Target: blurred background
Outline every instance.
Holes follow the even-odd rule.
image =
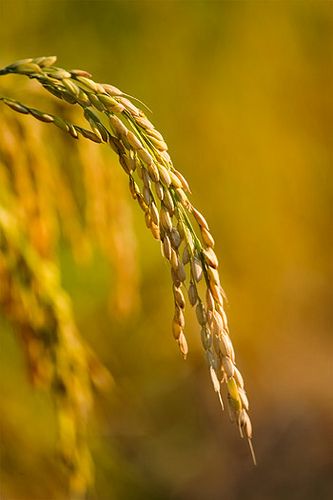
[[[106,276],[112,273],[105,258],[95,257],[86,265],[77,264],[64,244],[60,251],[63,285],[72,298],[79,328],[115,378],[111,393],[97,398],[90,431],[90,442],[96,469],[96,499],[147,500],[332,499],[333,495],[333,367],[332,362],[333,290],[333,223],[333,5],[331,1],[238,2],[208,1],[35,1],[0,0],[0,67],[22,58],[56,54],[60,67],[85,69],[93,73],[94,80],[108,82],[143,100],[153,111],[151,119],[166,139],[175,165],[190,181],[193,203],[205,214],[215,238],[222,279],[229,301],[228,312],[233,340],[250,399],[258,467],[253,467],[246,443],[240,440],[236,428],[221,411],[212,389],[194,318],[188,310],[187,333],[191,352],[184,363],[170,333],[173,310],[169,272],[156,243],[146,229],[139,207],[131,205],[135,228],[138,277],[136,305],[125,314],[117,314],[110,305]],[[66,498],[65,481],[54,457],[55,438],[53,408],[48,394],[29,386],[20,345],[7,323],[0,321],[1,500],[49,500]],[[126,185],[125,174],[118,180]]]

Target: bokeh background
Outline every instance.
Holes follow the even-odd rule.
[[[186,331],[191,346],[187,362],[182,361],[171,335],[172,300],[169,273],[158,246],[145,228],[139,208],[132,204],[136,230],[140,305],[127,316],[112,315],[105,276],[110,272],[102,258],[78,267],[65,247],[60,250],[64,285],[72,297],[80,330],[112,373],[115,383],[111,393],[97,399],[89,437],[96,467],[96,500],[144,500],[332,499],[333,495],[333,368],[332,360],[333,294],[333,172],[333,3],[329,1],[238,2],[208,1],[34,1],[0,0],[0,67],[23,57],[57,54],[60,66],[91,70],[96,80],[110,82],[147,103],[153,111],[152,120],[165,136],[175,164],[189,179],[195,204],[206,215],[215,238],[224,286],[229,299],[228,307],[232,336],[251,402],[258,466],[254,469],[246,445],[221,410],[211,386],[194,319],[189,312]],[[0,367],[1,451],[0,499],[9,500],[46,500],[66,498],[64,479],[53,454],[55,436],[53,409],[48,395],[28,385],[22,352],[13,332],[1,321]]]

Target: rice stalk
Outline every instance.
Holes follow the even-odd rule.
[[[33,108],[14,99],[0,97],[3,103],[18,113],[29,114],[40,121],[54,125],[76,139],[82,137],[96,143],[108,144],[118,155],[120,164],[128,177],[130,193],[143,212],[146,225],[155,239],[160,242],[162,253],[169,264],[174,301],[174,315],[172,323],[172,333],[184,358],[188,355],[188,346],[185,334],[185,295],[195,310],[203,348],[205,353],[213,386],[223,409],[222,386],[226,391],[230,418],[237,424],[241,437],[247,438],[254,463],[255,457],[252,445],[252,426],[248,415],[249,405],[242,376],[236,365],[235,354],[230,335],[225,307],[225,296],[220,282],[218,260],[214,250],[214,240],[206,220],[190,201],[190,189],[187,181],[173,164],[163,137],[146,116],[127,95],[114,86],[95,82],[90,73],[80,70],[67,70],[54,66],[55,57],[42,57],[15,62],[0,71],[0,75],[19,74],[35,80],[50,93],[70,104],[79,106],[90,129],[75,124],[58,116]]]

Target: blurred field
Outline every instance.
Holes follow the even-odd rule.
[[[112,393],[97,400],[91,426],[91,445],[96,467],[96,499],[259,500],[328,500],[333,498],[333,369],[332,360],[333,290],[333,223],[333,4],[329,1],[308,2],[92,1],[0,1],[0,67],[23,57],[57,54],[60,65],[90,70],[97,81],[107,81],[142,99],[153,110],[152,121],[163,132],[175,164],[189,180],[197,207],[205,213],[215,237],[223,283],[229,299],[228,312],[239,364],[247,382],[259,467],[253,468],[246,444],[239,440],[236,429],[221,412],[211,385],[193,316],[188,313],[187,334],[191,344],[188,360],[183,363],[171,335],[172,301],[169,273],[158,247],[146,229],[138,208],[132,204],[138,244],[141,307],[125,319],[111,314],[106,282],[107,264],[100,256],[86,266],[77,266],[65,246],[61,250],[62,282],[73,298],[79,329],[114,375],[115,383]],[[66,498],[65,479],[53,455],[55,435],[52,404],[46,393],[32,389],[26,379],[23,356],[11,328],[0,319],[1,338],[0,355],[1,500],[61,500]]]

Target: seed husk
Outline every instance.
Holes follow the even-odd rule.
[[[149,174],[146,168],[142,166],[138,169],[138,173],[141,172],[141,176],[139,173],[140,178],[143,180],[144,186],[150,188],[150,179]]]
[[[119,118],[112,114],[110,114],[109,117],[109,121],[111,126],[115,131],[118,137],[126,136],[128,131],[128,130],[121,120]]]
[[[169,190],[166,189],[164,192],[163,202],[166,207],[171,214],[175,213],[174,212],[174,203],[171,195]]]
[[[57,57],[55,56],[49,56],[45,57],[42,57],[34,59],[35,64],[42,68],[46,67],[53,66],[57,59]]]
[[[174,286],[179,287],[180,287],[182,283],[180,281],[177,275],[176,271],[172,266],[171,268],[171,275]]]
[[[207,288],[206,293],[206,300],[207,308],[209,311],[213,311],[215,308],[215,303],[214,298],[209,288]]]
[[[57,68],[53,66],[51,67],[45,68],[45,72],[51,76],[51,77],[56,79],[61,80],[68,78],[71,78],[71,73],[61,68]],[[40,72],[40,68],[38,66],[39,70],[34,72]]]
[[[28,74],[37,73],[41,73],[41,68],[36,64],[32,62],[21,62],[17,63],[16,62],[15,70],[16,72],[21,73]]]
[[[132,170],[129,167],[128,163],[127,162],[127,158],[129,158],[125,155],[121,155],[119,158],[119,162],[121,166],[122,166],[126,173],[126,174],[130,174]]]
[[[235,357],[233,347],[230,339],[228,335],[224,332],[222,332],[219,336],[219,345],[221,353],[225,356],[229,356],[232,361],[235,362]]]
[[[113,107],[112,110],[113,112],[119,114],[123,112],[125,108],[124,107],[123,105],[117,102]]]
[[[228,356],[222,356],[222,366],[228,378],[230,378],[234,376],[234,365],[231,360]]]
[[[147,228],[150,229],[151,225],[151,217],[148,211],[147,213],[146,211],[145,216],[145,220]]]
[[[251,422],[247,413],[244,409],[240,412],[239,419],[239,423],[240,427],[243,432],[244,436],[251,440],[252,436],[252,427]]]
[[[145,186],[144,185],[143,192],[143,196],[145,201],[147,205],[149,205],[151,200],[150,190],[149,187]]]
[[[175,171],[170,171],[169,173],[171,181],[171,184],[176,188],[181,188],[183,187],[181,182],[180,180],[174,172]]]
[[[71,136],[76,139],[78,139],[78,133],[74,125],[70,124],[68,124],[68,131]]]
[[[125,97],[119,97],[118,99],[121,104],[135,117],[136,117],[140,116],[140,112],[138,108],[128,99]]]
[[[234,423],[237,422],[240,409],[237,405],[237,403],[235,407],[234,401],[231,398],[229,393],[228,392],[227,399],[227,404],[230,421]]]
[[[102,138],[95,133],[91,131],[81,128],[79,128],[79,133],[80,131],[81,135],[90,140],[97,143],[101,143],[102,142]]]
[[[249,408],[249,403],[245,390],[239,387],[238,388],[239,395],[242,403],[243,408],[245,408],[248,412]]]
[[[178,306],[183,309],[185,308],[185,301],[184,296],[180,288],[178,287],[173,287],[175,301]]]
[[[186,192],[190,192],[189,184],[188,183],[184,176],[177,170],[174,170],[173,172],[177,177],[182,185],[178,187],[182,187]]]
[[[191,265],[192,275],[195,281],[198,282],[202,279],[202,275],[203,273],[201,261],[196,257],[193,257],[191,261]]]
[[[210,366],[217,372],[219,371],[220,367],[220,363],[218,358],[216,354],[213,350],[209,349],[206,352],[207,359],[209,366]]]
[[[235,408],[237,412],[238,411],[240,410],[242,405],[238,390],[237,385],[234,378],[232,377],[227,380],[227,386],[228,392]]]
[[[244,388],[244,381],[242,376],[240,372],[236,366],[234,366],[234,377],[239,388],[245,389]]]
[[[158,226],[159,224],[159,213],[155,203],[153,202],[151,202],[151,204],[150,208],[152,220],[154,223],[154,224]]]
[[[151,129],[147,130],[147,134],[151,137],[153,137],[157,139],[157,140],[164,141],[163,137],[159,131],[158,131],[154,128],[149,128]]]
[[[200,325],[203,326],[205,325],[207,321],[207,317],[206,312],[202,303],[200,302],[199,302],[196,307],[196,313],[197,319]]]
[[[196,209],[193,206],[192,209],[192,213],[200,227],[209,230],[209,227],[207,222],[203,215]]]
[[[70,72],[73,77],[80,76],[84,76],[89,78],[92,77],[91,73],[90,73],[87,71],[79,69],[74,69],[70,70]]]
[[[118,104],[116,100],[112,97],[108,95],[103,93],[100,93],[96,95],[100,101],[101,102],[108,108],[106,109],[111,109]]]
[[[178,249],[181,243],[181,238],[179,233],[176,228],[172,228],[170,232],[170,240],[174,249]]]
[[[111,96],[120,96],[124,93],[116,87],[112,85],[108,84],[102,84],[102,86],[107,93]]]
[[[145,213],[149,211],[149,207],[145,202],[142,195],[140,194],[137,195],[137,200],[139,204],[139,205],[143,212],[145,212]]]
[[[187,245],[184,247],[182,261],[184,265],[188,264],[190,260],[190,252],[188,247]]]
[[[188,345],[186,339],[186,338],[183,332],[181,332],[178,339],[178,343],[179,347],[184,359],[188,358],[187,357],[188,351]]]
[[[127,131],[127,133],[126,137],[128,142],[133,148],[135,150],[138,152],[138,150],[142,149],[142,145],[141,142],[135,134],[131,131]]]
[[[173,320],[172,325],[172,329],[173,335],[176,340],[178,340],[183,330],[182,329],[182,328],[177,321]]]
[[[162,201],[164,196],[164,190],[162,184],[160,182],[156,182],[155,185],[155,189],[156,195],[160,201]]]
[[[176,308],[175,310],[174,321],[177,322],[183,329],[185,325],[185,319],[184,314],[181,308],[177,307]]]
[[[168,236],[166,235],[165,234],[163,241],[163,252],[166,259],[169,260],[171,259],[171,252],[172,250],[170,240]]]
[[[218,270],[213,267],[209,266],[207,270],[208,275],[210,282],[211,282],[219,286],[220,288],[220,280]]]
[[[181,282],[184,282],[186,279],[186,273],[185,268],[182,262],[180,261],[178,261],[177,274],[178,277]]]
[[[198,297],[196,287],[193,282],[191,282],[188,291],[188,295],[190,304],[193,306],[197,303]]]
[[[10,99],[2,99],[5,104],[13,110],[23,114],[27,114],[29,113],[29,109],[17,102],[9,100]]]
[[[51,87],[50,85],[44,84],[43,83],[44,88],[53,95],[61,99],[62,99],[63,95],[63,91],[57,87]]]
[[[159,241],[161,239],[160,230],[159,226],[152,222],[150,229],[151,229],[151,232],[154,238]]]
[[[137,116],[135,119],[136,123],[146,130],[149,131],[154,128],[152,123],[145,117],[141,116]],[[155,140],[157,139],[150,137],[151,143],[153,138]]]
[[[81,89],[80,89],[78,97],[76,99],[78,103],[82,106],[88,106],[90,105],[90,101],[88,95]]]
[[[223,329],[223,324],[222,319],[219,313],[215,310],[212,313],[211,318],[209,323],[210,325],[211,330],[214,335],[218,337],[221,333]]]
[[[189,201],[187,196],[183,190],[181,189],[176,189],[177,197],[179,201],[183,207],[188,208],[189,206]]]
[[[170,165],[171,167],[172,165],[172,164],[170,156],[168,152],[166,151],[162,151],[164,152],[160,152],[160,156],[163,158],[164,162]]]
[[[226,314],[223,308],[223,307],[218,305],[217,307],[219,307],[218,311],[220,314],[223,322],[223,326],[224,330],[228,333],[228,323]]]
[[[153,164],[153,159],[150,153],[145,149],[142,148],[137,150],[137,153],[139,157],[142,161],[148,165],[150,165],[152,162]]]
[[[15,70],[22,65],[29,64],[35,62],[35,64],[37,64],[33,58],[26,58],[24,59],[18,60],[15,62],[11,64],[6,67],[7,70]]]
[[[215,244],[214,238],[213,237],[209,231],[204,227],[201,228],[201,233],[204,244],[208,247],[209,247],[213,248]]]
[[[215,393],[216,392],[220,392],[220,383],[217,376],[215,371],[213,367],[211,365],[210,367],[210,372],[211,378],[213,385]]]
[[[217,285],[213,283],[210,288],[213,296],[215,300],[219,305],[223,306],[223,298],[220,290],[220,286]]]
[[[111,135],[109,135],[108,139],[111,147],[119,156],[123,154],[125,154],[125,149],[121,141],[120,141],[115,137],[114,137]]]
[[[140,190],[138,186],[132,177],[130,177],[129,182],[129,186],[131,194],[134,200],[137,199],[138,195],[140,194]]]
[[[79,96],[80,92],[80,90],[78,86],[69,78],[66,78],[62,80],[62,83],[70,93],[72,93],[75,98]]]
[[[167,187],[169,187],[171,183],[171,179],[169,173],[165,167],[163,165],[159,164],[158,166],[160,178],[161,182]]]
[[[79,96],[76,97],[71,93],[66,90],[62,90],[61,93],[61,98],[63,99],[70,104],[77,104],[75,103],[79,101]]]
[[[171,256],[170,260],[171,266],[177,277],[177,280],[180,281],[177,271],[178,269],[178,256],[177,252],[173,249],[171,249]]]
[[[119,160],[120,163],[123,168],[127,174],[131,174],[133,172],[135,165],[135,163],[132,158],[129,157],[125,155],[120,155]]]
[[[151,135],[150,140],[155,147],[160,151],[163,152],[163,151],[167,151],[168,148],[166,143],[163,141],[159,140],[154,137],[152,137]]]
[[[60,117],[54,116],[54,120],[53,121],[54,125],[55,125],[62,130],[66,132],[70,131],[69,130],[69,127],[67,123],[62,119]]]
[[[203,252],[205,259],[205,260],[209,266],[214,267],[212,268],[217,269],[218,265],[218,260],[214,251],[212,248],[209,248],[203,251]]]
[[[154,183],[159,181],[160,177],[158,168],[157,167],[154,162],[147,164],[149,175]]]
[[[97,84],[91,79],[87,77],[83,76],[77,76],[76,80],[78,81],[87,87],[87,88],[95,93],[97,93],[101,90],[99,85]]]
[[[97,110],[102,111],[104,110],[104,106],[100,101],[97,96],[93,93],[89,93],[88,96],[90,102]]]
[[[184,228],[184,224],[182,220],[178,220],[177,225],[177,229],[181,238],[181,240],[183,240],[185,236]]]
[[[165,230],[169,232],[172,228],[172,222],[169,211],[166,209],[164,205],[162,205],[160,212],[160,222],[162,226]]]
[[[201,341],[204,349],[206,350],[212,347],[212,336],[207,326],[203,326],[201,330]]]
[[[218,394],[219,399],[222,409],[223,411],[224,409],[224,405],[221,394],[220,389],[220,383],[216,374],[215,370],[210,365],[210,372],[211,378],[215,392]]]

